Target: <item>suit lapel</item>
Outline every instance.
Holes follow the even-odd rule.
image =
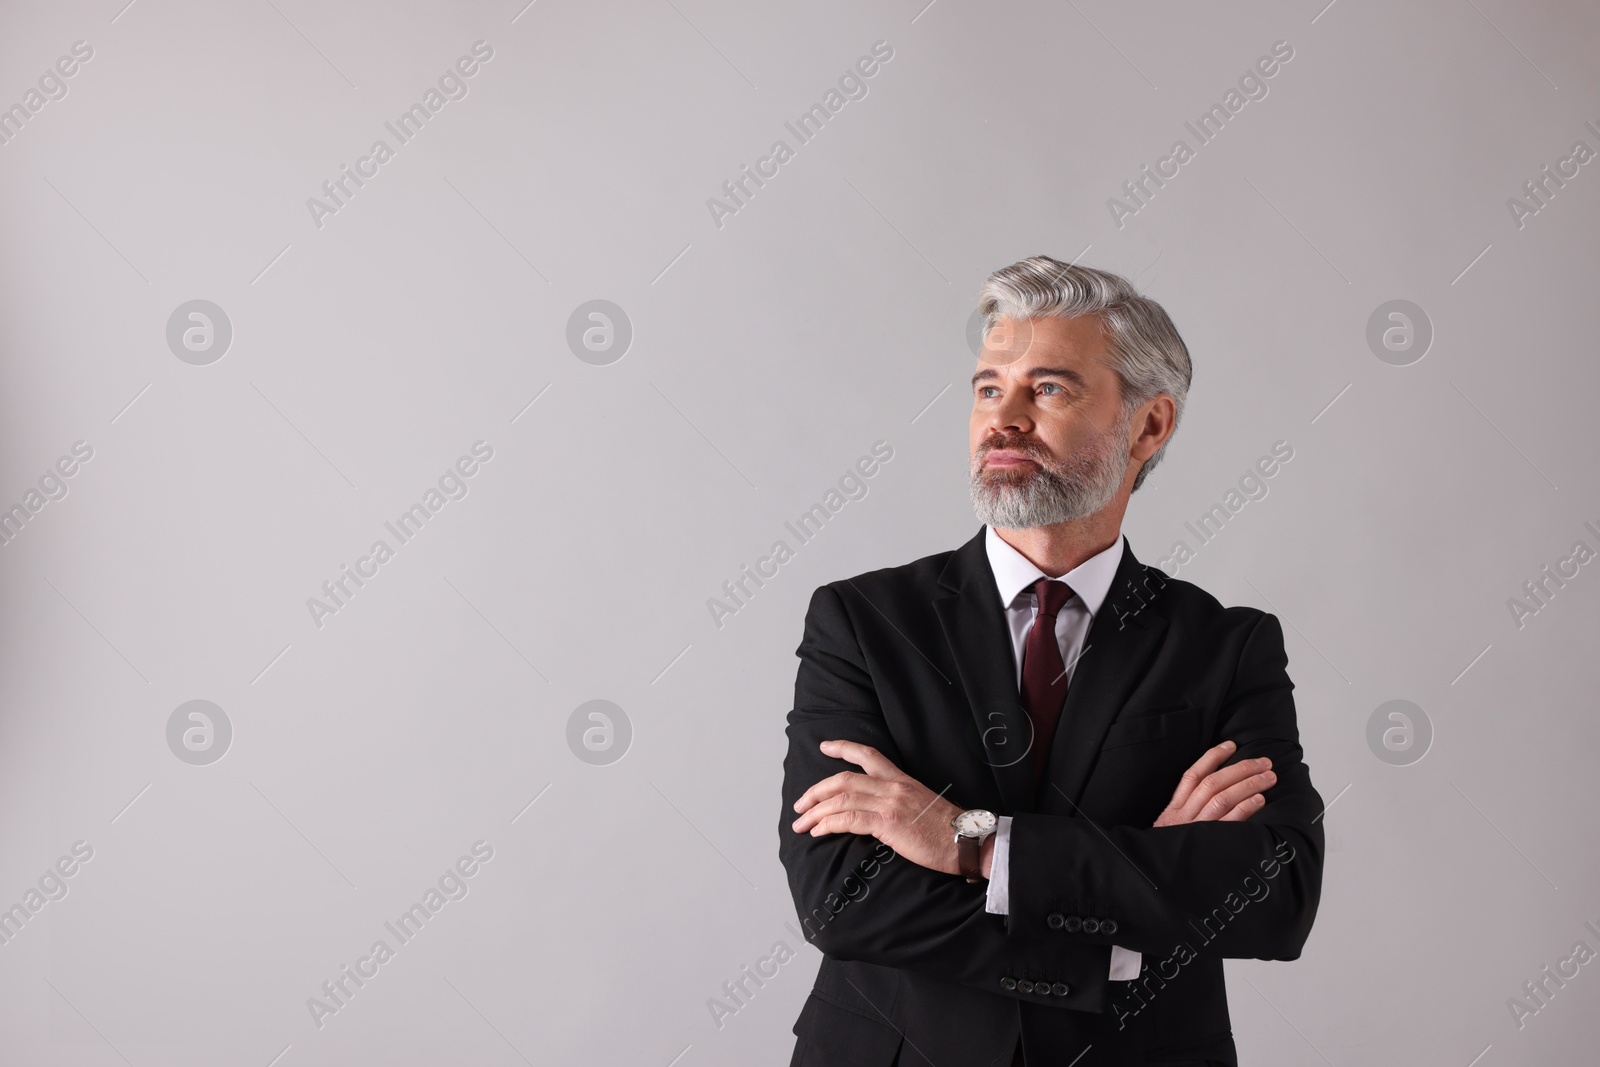
[[[1047,774],[1049,780],[1041,789],[1037,801],[1042,811],[1059,802],[1063,794],[1070,801],[1074,815],[1108,728],[1126,702],[1166,632],[1167,621],[1159,609],[1159,591],[1145,586],[1143,565],[1138,562],[1124,536],[1123,554],[1109,593],[1093,621],[1073,673],[1060,721],[1054,738]]]
[[[1094,620],[1078,659],[1053,742],[1046,783],[1036,783],[1029,754],[1034,732],[1017,688],[1015,655],[1004,610],[987,557],[982,529],[951,556],[938,580],[944,592],[933,601],[990,768],[1007,811],[1047,810],[1067,798],[1074,815],[1108,728],[1129,697],[1165,634],[1167,622],[1160,610],[1158,589],[1146,585],[1143,568],[1124,538],[1123,554],[1110,590]]]
[[[1022,705],[1016,679],[1015,657],[1004,610],[986,554],[984,528],[953,554],[941,574],[939,584],[947,592],[933,601],[982,743],[984,755],[1008,812],[1033,809],[1035,782],[1029,755],[1033,727]]]

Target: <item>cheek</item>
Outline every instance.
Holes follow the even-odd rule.
[[[1058,466],[1075,471],[1086,472],[1106,450],[1105,443],[1096,428],[1085,422],[1062,430],[1044,438]]]
[[[1036,435],[1057,461],[1065,460],[1091,446],[1095,436],[1093,427],[1083,418],[1073,415],[1052,414],[1040,418],[1035,429]]]
[[[1064,429],[1074,444],[1081,448],[1109,438],[1118,428],[1120,416],[1120,405],[1113,405],[1103,408],[1079,408],[1069,414]]]
[[[969,422],[969,458],[976,453],[983,440],[989,435],[989,429],[986,418],[975,407]]]

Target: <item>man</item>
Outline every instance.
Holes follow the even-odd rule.
[[[1130,496],[1157,463],[1181,415],[1192,372],[1187,350],[1164,310],[1115,275],[1036,256],[991,274],[979,297],[986,338],[974,377],[970,437],[972,499],[985,528],[959,549],[821,586],[806,615],[785,766],[780,853],[806,936],[825,956],[800,1020],[791,1067],[827,1065],[973,1067],[1121,1064],[1236,1064],[1221,961],[1225,958],[1297,959],[1309,933],[1321,891],[1323,805],[1302,758],[1281,627],[1275,616],[1247,607],[1224,608],[1205,591],[1139,563],[1119,529]]]

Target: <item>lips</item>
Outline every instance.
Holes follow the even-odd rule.
[[[1037,465],[1037,461],[1027,454],[1018,450],[1006,449],[995,449],[985,454],[984,461],[985,468],[991,466],[1005,468],[1021,466],[1026,464]]]

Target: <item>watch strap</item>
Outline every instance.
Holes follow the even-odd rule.
[[[958,834],[956,840],[960,873],[964,876],[969,884],[981,881],[980,858],[983,838],[974,837]]]

